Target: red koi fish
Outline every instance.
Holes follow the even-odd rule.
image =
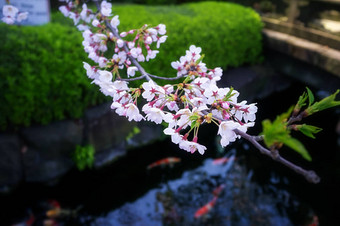
[[[213,208],[216,203],[217,199],[217,196],[213,196],[215,197],[209,202],[205,205],[196,211],[194,216],[195,218],[199,218],[205,215]]]
[[[226,163],[232,159],[233,159],[233,157],[229,158],[225,157],[221,157],[221,158],[214,159],[212,163],[215,165],[221,165]]]
[[[51,199],[52,200],[48,200],[48,202],[52,207],[56,208],[60,208],[61,207],[59,202],[57,200]]]
[[[30,212],[30,216],[29,219],[27,219],[25,223],[26,223],[26,226],[30,226],[33,225],[34,221],[35,223],[35,217],[32,212],[31,214]]]
[[[318,216],[314,215],[313,217],[313,221],[309,224],[307,225],[310,226],[319,226],[319,223]]]
[[[212,193],[213,193],[214,196],[219,196],[225,187],[225,186],[226,185],[222,184],[220,185],[214,189]]]
[[[149,170],[155,167],[169,165],[169,166],[173,166],[176,163],[180,162],[181,160],[180,158],[174,157],[170,157],[162,159],[161,159],[147,166],[148,171]]]

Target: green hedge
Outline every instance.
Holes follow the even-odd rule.
[[[21,125],[27,126],[34,123],[45,124],[54,120],[59,120],[67,117],[78,118],[82,116],[84,110],[90,105],[95,105],[104,101],[104,97],[95,86],[90,84],[90,80],[86,76],[82,67],[82,62],[88,58],[82,50],[82,35],[74,28],[51,23],[43,26],[35,27],[23,27],[0,25],[0,77],[0,125],[1,129],[11,128]]]
[[[235,67],[245,64],[258,62],[261,57],[262,46],[261,41],[261,35],[262,23],[259,15],[249,8],[231,3],[219,2],[202,2],[180,5],[165,6],[121,5],[115,6],[112,11],[119,16],[121,23],[119,27],[120,31],[141,27],[144,24],[149,24],[154,26],[160,23],[166,23],[168,39],[160,48],[160,52],[155,60],[141,64],[146,68],[148,72],[161,75],[166,75],[175,76],[176,72],[171,66],[170,63],[179,59],[179,57],[185,55],[185,50],[187,50],[191,44],[202,47],[202,51],[205,55],[204,61],[210,69],[219,66],[223,68],[230,66]]]
[[[72,27],[70,19],[65,25],[65,20],[60,13],[52,15],[53,23],[37,27],[19,27],[0,24],[0,77],[0,126],[2,130],[10,127],[27,126],[35,123],[44,124],[66,118],[80,118],[87,107],[100,103],[107,100],[87,78],[81,61],[89,61],[83,51],[81,33]],[[204,60],[210,68],[217,67],[237,66],[247,63],[256,63],[261,55],[261,32],[262,25],[259,17],[253,10],[234,4],[211,2],[203,2],[174,6],[114,5],[114,13],[119,15],[121,20],[120,31],[140,27],[144,24],[156,25],[162,23],[167,24],[168,40],[161,47],[157,58],[148,63],[143,63],[148,72],[160,75],[174,76],[177,72],[169,66],[172,61],[178,60],[185,52],[191,44],[202,47],[203,52],[206,56]]]

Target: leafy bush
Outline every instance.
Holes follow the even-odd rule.
[[[90,62],[83,50],[81,33],[74,28],[71,20],[64,18],[59,12],[52,15],[52,23],[37,27],[19,27],[0,24],[0,77],[0,126],[2,130],[14,126],[30,125],[34,123],[45,124],[55,120],[60,120],[66,118],[80,118],[87,107],[109,100],[102,95],[86,76],[82,65],[83,61]],[[121,21],[120,31],[142,27],[145,23],[154,26],[160,23],[166,24],[169,38],[161,47],[160,52],[155,60],[142,64],[148,72],[160,75],[176,76],[176,71],[171,67],[170,63],[179,59],[185,52],[191,44],[202,47],[205,57],[204,61],[211,68],[219,66],[225,68],[229,66],[235,67],[247,63],[256,63],[260,57],[261,51],[261,32],[262,25],[259,16],[252,10],[232,3],[212,2],[203,2],[172,6],[115,5],[113,9],[115,14],[118,14]]]
[[[161,47],[156,59],[149,62],[142,63],[148,72],[155,74],[175,76],[177,72],[171,67],[170,62],[178,60],[180,56],[185,55],[185,50],[187,50],[191,44],[202,47],[202,50],[206,57],[202,60],[211,68],[219,66],[223,68],[230,66],[234,67],[248,63],[255,63],[259,61],[262,49],[261,42],[261,32],[262,24],[259,15],[252,10],[232,3],[216,2],[202,2],[181,5],[165,6],[120,5],[113,7],[114,13],[118,15],[121,21],[119,28],[122,31],[140,27],[146,24],[154,26],[160,23],[166,23],[168,39]]]
[[[104,96],[98,92],[98,88],[90,84],[90,80],[86,76],[82,67],[82,61],[88,59],[81,46],[82,38],[81,34],[73,28],[51,23],[43,26],[35,27],[23,27],[9,26],[2,24],[0,26],[0,37],[1,41],[0,46],[1,53],[0,58],[0,74],[1,78],[0,83],[0,127],[3,129],[10,126],[24,125],[27,126],[33,123],[45,124],[54,120],[59,120],[67,117],[74,118],[78,118],[82,116],[83,112],[88,106],[97,104],[105,100]]]

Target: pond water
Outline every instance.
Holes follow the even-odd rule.
[[[296,154],[288,149],[283,149],[281,154],[305,168],[315,170],[321,177],[321,182],[316,185],[308,183],[300,176],[283,166],[262,155],[245,141],[240,140],[225,149],[221,149],[216,138],[216,128],[207,126],[202,135],[208,150],[204,156],[197,154],[189,154],[179,149],[167,139],[153,144],[129,151],[127,155],[109,166],[98,170],[86,170],[82,172],[74,170],[53,184],[47,185],[30,183],[20,185],[10,193],[0,195],[0,225],[140,225],[222,225],[311,225],[317,220],[320,225],[340,225],[340,209],[338,205],[340,186],[339,136],[335,131],[339,118],[339,108],[320,113],[318,117],[312,117],[307,122],[324,128],[316,140],[300,137],[313,158],[313,162],[307,163]],[[290,106],[292,98],[297,99],[304,89],[303,85],[294,83],[293,85],[281,92],[274,93],[268,98],[258,101],[258,121],[267,118],[273,119],[275,114],[283,112]],[[146,169],[153,162],[170,156],[180,158],[180,163]],[[261,128],[260,122],[256,127],[250,130],[250,134],[257,134]],[[329,93],[319,90],[316,96],[321,97]],[[196,211],[210,203],[201,214]],[[216,158],[227,158],[221,163],[216,163]],[[220,188],[217,194],[215,188]]]

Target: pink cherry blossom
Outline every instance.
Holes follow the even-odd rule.
[[[30,13],[27,12],[19,12],[17,15],[17,22],[21,23],[20,22],[27,19],[28,18],[28,14]]]
[[[159,52],[158,50],[149,50],[147,56],[146,57],[146,61],[149,61],[150,59],[154,59]]]
[[[158,32],[160,35],[164,35],[166,32],[166,25],[162,24],[160,24],[157,26]]]
[[[163,130],[164,134],[172,136],[171,137],[171,139],[173,143],[178,144],[183,140],[183,136],[181,135],[173,129],[171,128],[167,128]]]
[[[195,142],[184,140],[179,143],[179,147],[182,149],[187,151],[188,152],[194,153],[197,150],[202,156],[207,148],[206,147]]]
[[[86,70],[87,76],[91,79],[97,78],[96,77],[96,72],[88,63],[84,62],[83,63],[84,67]]]
[[[138,121],[142,121],[140,120],[144,119],[142,115],[139,113],[139,109],[138,108],[135,104],[130,103],[126,105],[126,115],[129,121],[133,121],[131,120]]]
[[[68,17],[70,12],[69,8],[66,6],[64,5],[59,7],[59,11],[66,17]]]
[[[157,41],[157,45],[156,45],[158,49],[160,46],[160,44],[165,42],[168,36],[164,36],[160,37]]]
[[[113,77],[112,75],[113,74],[109,72],[104,70],[98,70],[99,76],[100,77],[98,77],[100,81],[105,82],[111,82]]]
[[[165,116],[164,112],[158,108],[150,108],[147,113],[146,118],[148,121],[152,121],[156,123],[157,124],[158,124],[162,123],[163,119]]]
[[[127,69],[127,73],[128,77],[132,77],[135,76],[135,72],[138,71],[138,68],[134,66],[129,67]]]
[[[100,11],[103,16],[105,16],[109,17],[111,15],[112,9],[111,10],[112,4],[107,2],[108,1],[102,1],[101,4]]]
[[[115,16],[111,19],[110,23],[113,28],[117,29],[118,25],[120,24],[119,17],[117,14],[116,16]]]
[[[8,17],[15,18],[16,14],[19,12],[18,8],[15,7],[11,5],[4,5],[2,10],[3,14],[4,17]]]
[[[148,82],[146,82],[142,84],[144,91],[142,94],[143,98],[144,98],[148,101],[150,101],[154,99],[156,94],[159,94],[161,89],[158,85],[157,85],[151,80]]]
[[[135,48],[133,48],[130,50],[131,56],[137,59],[137,61],[142,62],[146,61],[145,60],[145,58],[143,54],[142,53],[142,49],[139,47]]]
[[[3,17],[2,20],[3,22],[10,25],[15,23],[15,18],[9,17]]]
[[[200,58],[200,54],[202,49],[199,47],[194,46],[196,45],[191,45],[189,48],[189,52],[187,49],[186,54],[186,55],[192,57],[193,60],[195,61],[199,59]]]

